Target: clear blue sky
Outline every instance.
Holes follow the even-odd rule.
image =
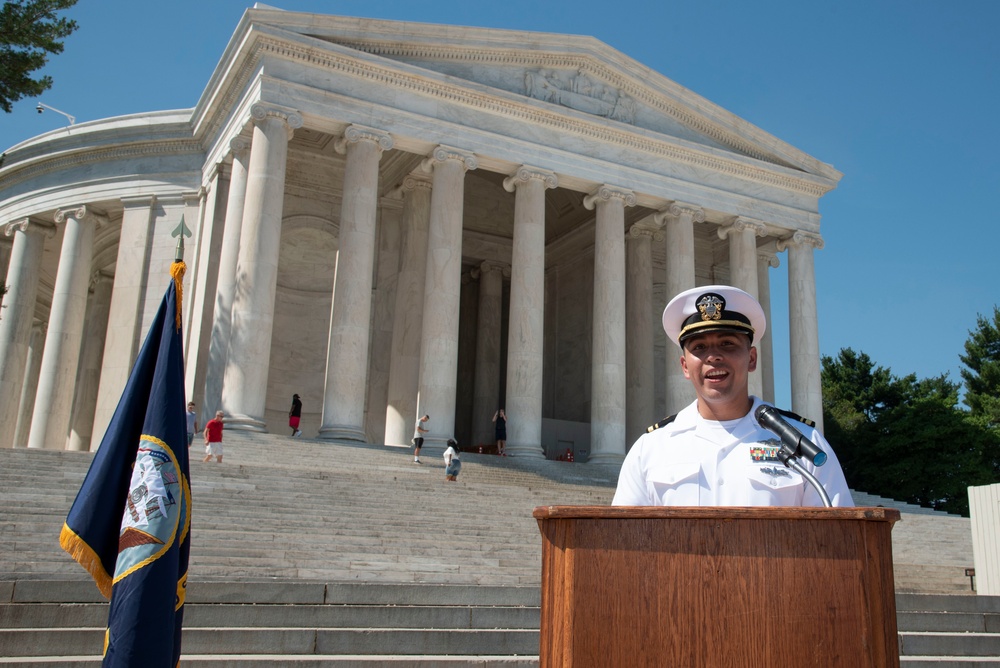
[[[1000,2],[990,0],[778,0],[751,3],[739,0],[620,0],[614,3],[510,0],[503,2],[384,0],[380,2],[279,0],[269,3],[282,9],[396,20],[590,35],[844,173],[840,186],[820,201],[825,248],[815,253],[821,353],[834,356],[844,346],[863,351],[898,375],[935,376],[946,372],[959,381],[959,354],[978,313],[989,314],[1000,299],[997,252],[1000,240],[1000,39]],[[194,106],[248,2],[233,0],[176,0],[158,3],[117,0],[83,0],[66,14],[81,26],[46,68],[56,85],[39,99],[84,121],[124,114]],[[16,104],[12,114],[0,114],[0,150],[66,123],[57,113],[36,114],[34,98]],[[778,404],[788,406],[787,322],[774,322]],[[771,274],[775,314],[787,313],[786,263]]]

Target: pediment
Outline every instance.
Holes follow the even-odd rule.
[[[247,14],[252,22],[401,63],[454,80],[467,81],[479,88],[515,96],[527,104],[561,113],[582,114],[606,122],[686,144],[766,162],[837,182],[841,175],[838,171],[751,124],[594,38],[582,36],[437,25],[286,12],[259,5]]]

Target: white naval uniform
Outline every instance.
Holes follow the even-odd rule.
[[[672,422],[640,437],[631,448],[623,463],[612,505],[621,506],[824,506],[821,497],[803,476],[782,464],[776,455],[780,449],[780,441],[776,435],[760,426],[754,417],[755,410],[763,401],[753,396],[753,407],[742,419],[722,422],[706,420],[697,412],[697,401],[683,409]],[[833,506],[849,507],[854,505],[840,465],[831,447],[817,430],[794,420],[788,420],[806,437],[827,453],[828,458],[823,466],[817,467],[803,458],[797,461],[825,487]]]

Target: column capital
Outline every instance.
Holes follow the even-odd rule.
[[[635,223],[626,231],[626,241],[629,241],[642,238],[647,238],[657,242],[664,242],[665,236],[661,230],[649,227],[640,223]]]
[[[0,227],[4,232],[3,237],[12,237],[15,232],[27,232],[29,231],[37,233],[44,234],[46,238],[51,238],[55,235],[56,229],[54,225],[50,225],[33,221],[26,217],[22,219],[10,222],[5,224]]]
[[[602,201],[606,202],[615,199],[619,199],[628,207],[634,206],[637,202],[636,194],[631,190],[605,184],[597,188],[583,199],[583,203],[586,209],[590,210],[594,209],[598,201]]]
[[[825,244],[824,240],[819,234],[798,230],[791,235],[777,240],[777,250],[780,252],[791,246],[810,246],[818,251],[823,248]]]
[[[91,210],[90,211],[86,205],[57,209],[54,215],[54,223],[64,223],[67,218],[71,218],[81,222],[92,221],[99,227],[103,227],[109,223],[109,219],[103,214],[97,213]]]
[[[389,150],[393,148],[394,142],[389,133],[376,129],[356,124],[352,124],[346,128],[343,136],[335,142],[334,149],[341,154],[345,154],[347,150],[347,146],[365,140],[374,142],[378,147],[380,152]]]
[[[653,215],[657,225],[664,226],[668,218],[680,218],[683,216],[690,216],[692,222],[696,222],[700,223],[705,221],[705,213],[703,208],[697,205],[678,201],[674,201]]]
[[[728,224],[720,225],[717,232],[720,239],[725,239],[734,232],[752,231],[755,236],[763,237],[767,235],[767,226],[761,221],[741,216],[737,216]]]
[[[278,105],[264,102],[258,102],[252,105],[250,112],[251,119],[255,124],[259,124],[270,118],[276,118],[282,121],[286,129],[288,138],[291,139],[294,130],[303,126],[303,119],[300,113],[296,110]]]
[[[82,221],[86,219],[88,215],[88,211],[86,205],[79,205],[81,206],[57,209],[54,215],[54,223],[63,223],[67,218],[71,218]]]
[[[510,278],[511,274],[511,265],[507,263],[490,260],[485,260],[469,272],[472,278],[478,280],[484,274],[492,272],[501,272],[504,278]]]
[[[469,171],[477,169],[478,165],[478,161],[474,153],[460,149],[443,145],[439,145],[433,150],[429,156],[422,161],[421,168],[424,172],[430,173],[435,164],[442,163],[448,160],[453,160],[461,162],[464,170]]]
[[[558,187],[558,178],[554,172],[543,169],[525,165],[521,165],[516,171],[504,179],[503,184],[504,189],[509,192],[514,192],[518,186],[529,182],[533,180],[537,180],[541,181],[546,189],[552,189]]]
[[[404,178],[400,188],[405,191],[412,191],[418,189],[422,189],[431,190],[433,187],[433,182],[431,178],[425,174],[421,173],[411,173]]]
[[[778,268],[780,265],[780,260],[775,253],[767,252],[763,252],[759,248],[757,257],[758,261],[772,268]]]
[[[244,154],[250,150],[252,144],[251,139],[241,134],[232,138],[229,143],[230,149],[234,156],[241,154]]]

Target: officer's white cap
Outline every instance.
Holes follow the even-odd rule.
[[[712,331],[736,331],[749,335],[751,342],[759,341],[766,330],[766,319],[762,308],[755,298],[746,292],[735,287],[722,285],[712,285],[690,289],[675,296],[667,305],[663,312],[662,323],[668,338],[683,348],[683,341],[697,334]]]

